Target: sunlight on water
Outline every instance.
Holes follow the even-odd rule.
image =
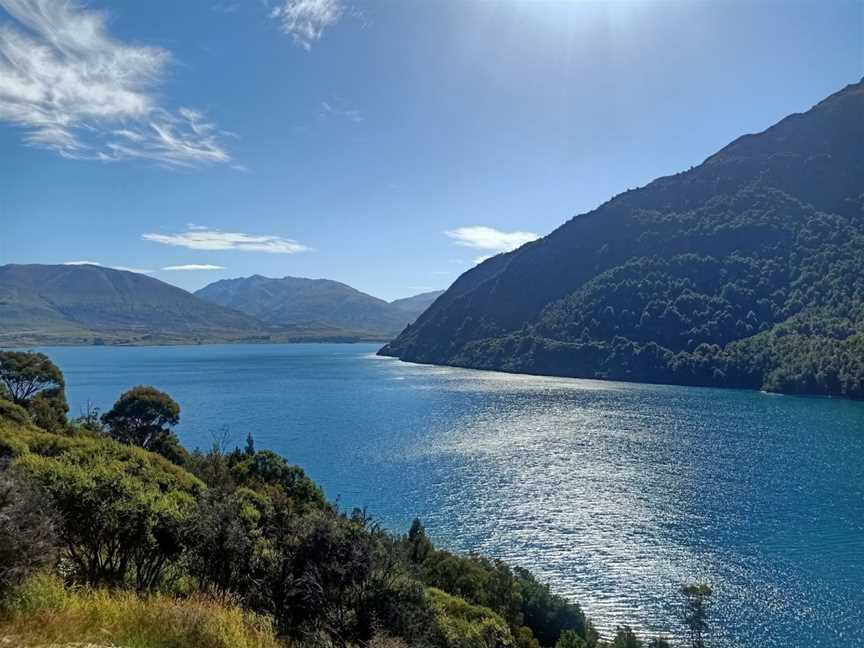
[[[580,602],[606,635],[622,622],[648,632],[679,632],[682,613],[679,589],[684,582],[707,581],[717,590],[712,615],[716,645],[779,648],[829,641],[832,648],[859,648],[864,642],[864,403],[772,396],[757,393],[522,376],[410,364],[375,356],[371,345],[215,346],[211,347],[47,349],[64,371],[73,413],[88,399],[105,408],[128,386],[149,382],[173,394],[184,410],[178,432],[187,446],[208,446],[214,433],[226,427],[238,444],[252,430],[258,447],[270,447],[302,466],[346,507],[364,505],[391,530],[404,532],[416,514],[440,545],[501,558],[531,569],[561,593]]]

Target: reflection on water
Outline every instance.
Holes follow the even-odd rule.
[[[710,582],[717,592],[712,613],[718,645],[780,647],[803,645],[864,646],[864,403],[771,396],[758,393],[520,376],[416,365],[374,357],[372,345],[289,345],[150,348],[47,349],[65,371],[73,412],[88,399],[105,408],[121,390],[138,383],[152,383],[174,395],[184,409],[179,434],[186,445],[209,446],[211,435],[226,426],[238,444],[251,430],[259,447],[270,447],[305,467],[344,506],[365,505],[389,527],[402,532],[417,514],[439,543],[456,549],[479,552],[525,566],[583,605],[604,632],[623,622],[644,630],[671,633],[680,628],[680,584],[696,580]]]

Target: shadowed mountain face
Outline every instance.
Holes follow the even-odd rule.
[[[15,340],[30,343],[89,341],[98,336],[107,341],[139,341],[143,338],[158,341],[212,339],[232,339],[263,334],[267,327],[245,314],[203,301],[183,290],[142,274],[89,265],[0,265],[0,342]]]
[[[578,216],[544,238],[488,260],[463,275],[416,322],[380,352],[407,360],[555,375],[758,388],[790,392],[864,396],[864,82],[858,82],[829,97],[805,113],[792,115],[760,134],[743,136],[693,169],[621,194],[590,213]]]
[[[195,293],[198,297],[213,303],[236,309],[267,323],[282,326],[326,326],[355,331],[365,331],[382,336],[395,335],[418,316],[434,298],[429,294],[390,303],[359,291],[347,285],[331,280],[288,277],[272,278],[256,275],[251,277],[218,281],[203,288]]]

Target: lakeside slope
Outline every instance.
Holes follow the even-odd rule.
[[[828,97],[805,113],[790,115],[762,133],[742,136],[694,168],[623,193],[591,212],[575,217],[546,237],[490,259],[465,273],[413,324],[379,352],[408,361],[546,375],[758,389],[779,392],[864,397],[864,123],[864,82],[857,82]]]

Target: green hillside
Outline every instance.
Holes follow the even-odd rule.
[[[434,299],[435,293],[420,295],[390,303],[333,280],[292,277],[272,278],[256,275],[249,277],[217,281],[197,291],[195,295],[206,301],[239,311],[275,326],[331,327],[337,329],[362,332],[377,339],[390,339],[416,318]]]
[[[202,301],[185,291],[145,275],[92,265],[0,265],[0,344],[89,343],[100,340],[106,343],[146,341],[161,342],[223,339],[228,340],[267,335],[266,327],[247,315]]]
[[[783,392],[864,397],[864,110],[864,82],[858,82],[829,97],[805,113],[791,115],[760,134],[743,136],[693,169],[619,195],[590,213],[578,216],[544,238],[488,260],[463,275],[420,319],[380,352],[412,361],[565,376],[766,389]]]
[[[374,301],[371,311],[346,302],[343,317],[319,317],[313,301],[295,301],[294,307],[299,316],[275,322],[263,321],[256,316],[234,308],[234,304],[221,305],[146,275],[94,265],[0,265],[0,347],[63,344],[171,344],[227,342],[271,342],[389,340],[412,318],[383,301],[363,295],[366,301]],[[318,305],[324,312],[335,307],[332,299]],[[375,318],[375,308],[383,309],[386,319]],[[306,308],[310,316],[301,316]]]

